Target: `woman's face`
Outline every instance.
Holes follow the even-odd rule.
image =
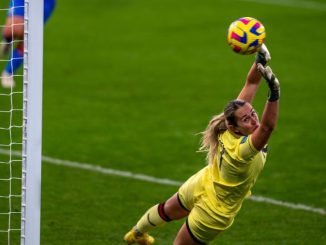
[[[254,109],[249,103],[245,103],[243,106],[236,110],[234,114],[236,118],[237,126],[233,126],[233,131],[237,134],[244,135],[248,135],[253,133],[258,127],[260,125],[258,117]]]

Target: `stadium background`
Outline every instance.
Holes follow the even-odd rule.
[[[59,1],[56,10],[45,27],[44,58],[43,155],[59,159],[91,164],[102,167],[180,181],[185,180],[204,165],[205,155],[197,152],[201,132],[211,117],[222,110],[227,101],[237,96],[254,57],[236,55],[226,45],[226,29],[233,20],[243,16],[252,16],[262,21],[267,31],[267,43],[273,58],[271,65],[281,81],[281,108],[279,124],[270,142],[270,150],[268,162],[253,190],[253,194],[284,201],[325,209],[326,204],[324,144],[326,140],[325,129],[325,63],[326,51],[325,47],[326,1],[250,1],[140,0],[136,1],[128,0]],[[50,164],[44,160],[42,172],[42,203],[41,244],[122,244],[122,237],[145,210],[153,204],[164,200],[176,191],[177,187],[152,183],[80,169]],[[248,200],[244,205],[232,228],[211,244],[326,244],[326,221],[324,215],[265,203],[259,203]],[[152,233],[159,244],[171,244],[182,221],[178,221]],[[267,89],[263,83],[254,104],[260,113],[266,98]]]

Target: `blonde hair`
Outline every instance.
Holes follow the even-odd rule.
[[[217,151],[218,143],[218,135],[222,133],[227,130],[226,122],[225,118],[224,113],[220,113],[220,114],[213,117],[206,128],[201,134],[202,134],[201,143],[199,150],[202,151],[206,151],[207,153],[206,159],[209,165],[210,164],[211,164]]]
[[[236,119],[234,114],[237,109],[243,106],[246,102],[242,100],[231,100],[224,109],[224,112],[217,115],[212,118],[208,124],[205,130],[201,133],[202,135],[199,151],[203,151],[207,152],[206,161],[207,159],[208,164],[212,164],[214,159],[215,154],[217,153],[218,143],[218,136],[227,130],[227,123],[234,126],[237,126]]]

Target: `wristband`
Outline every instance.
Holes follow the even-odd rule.
[[[268,101],[272,102],[277,101],[280,97],[280,90],[279,83],[277,79],[273,73],[272,76],[270,80],[266,81],[268,84],[269,88],[268,97]]]
[[[269,102],[273,102],[279,100],[280,96],[280,90],[269,90],[268,95],[268,100]]]

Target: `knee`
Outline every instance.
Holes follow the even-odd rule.
[[[9,26],[5,26],[3,29],[2,33],[3,37],[7,40],[11,40],[12,38],[12,28]]]
[[[165,204],[164,209],[166,213],[171,219],[176,220],[186,217],[189,213],[189,212],[182,207],[179,202],[176,195],[173,196],[173,197],[168,200]]]
[[[14,17],[14,18],[11,19],[11,18],[7,20],[5,25],[3,29],[3,37],[8,40],[17,39],[21,39],[22,41],[24,34],[24,24],[23,19]]]
[[[3,37],[8,40],[17,39],[22,40],[23,38],[24,32],[24,28],[19,26],[6,26],[3,30]]]

